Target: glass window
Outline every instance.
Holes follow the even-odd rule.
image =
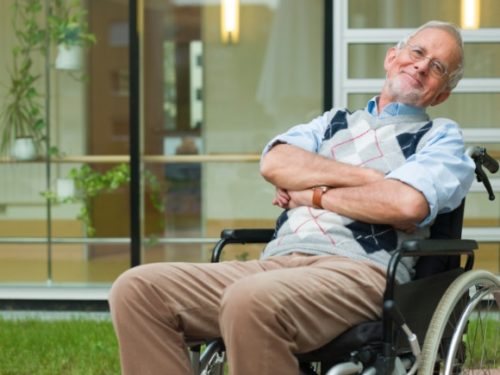
[[[270,204],[274,189],[259,176],[258,159],[263,147],[271,137],[298,123],[308,121],[322,112],[323,90],[323,0],[303,1],[262,1],[240,2],[240,29],[238,41],[224,42],[220,24],[221,10],[218,3],[201,1],[199,5],[176,5],[166,2],[161,5],[146,2],[145,38],[145,103],[146,107],[144,129],[146,155],[159,161],[146,164],[146,169],[156,176],[164,190],[164,214],[153,213],[146,202],[146,233],[159,238],[192,240],[218,237],[222,228],[237,227],[273,226],[279,211]],[[148,262],[159,258],[174,259],[207,260],[207,246],[202,244],[163,243],[144,248],[144,259]],[[213,155],[229,155],[229,161],[212,161]]]
[[[140,38],[141,49],[142,119],[142,210],[144,246],[142,261],[184,260],[195,261],[207,260],[209,248],[224,227],[247,226],[272,226],[279,211],[271,205],[273,190],[259,175],[259,155],[268,139],[292,125],[309,120],[323,111],[323,70],[324,0],[240,2],[239,37],[227,39],[222,33],[220,1],[166,1],[146,0],[141,3],[144,17]],[[35,88],[41,93],[36,98],[42,114],[49,116],[50,145],[56,147],[57,154],[48,165],[41,159],[19,163],[5,154],[0,161],[0,172],[7,183],[0,191],[0,282],[109,283],[130,265],[130,179],[129,156],[130,139],[129,10],[127,1],[105,0],[85,0],[81,5],[88,8],[88,26],[98,42],[86,48],[82,65],[74,71],[56,69],[56,44],[33,57],[33,67],[40,78]],[[1,33],[3,47],[0,57],[4,69],[0,70],[0,95],[4,96],[12,66],[12,51],[17,42],[11,21],[13,0],[0,3],[0,17],[7,33]],[[36,18],[44,28],[44,8]],[[47,75],[46,61],[51,68]]]
[[[500,245],[493,243],[483,243],[479,245],[479,249],[475,251],[474,269],[481,269],[488,270],[496,274],[500,274]]]
[[[0,244],[0,283],[10,284],[13,283],[44,283],[47,279],[47,255],[46,246],[42,244]],[[16,225],[25,225],[25,222],[19,221]]]
[[[494,193],[498,198],[494,201],[489,201],[486,191],[481,188],[479,192],[472,192],[468,194],[466,204],[466,217],[465,222],[467,227],[498,227],[500,223],[500,198],[499,193]]]
[[[428,108],[428,112],[431,117],[446,117],[451,118],[460,124],[461,128],[498,128],[498,119],[500,115],[500,93],[461,93],[455,92],[444,102],[437,106]]]
[[[464,50],[465,48],[465,71],[464,78],[500,78],[500,64],[498,64],[500,57],[500,43],[465,43]]]
[[[350,28],[410,28],[417,27],[430,20],[436,19],[445,20],[460,25],[461,23],[461,1],[453,0],[422,0],[417,2],[413,0],[348,0],[349,12],[349,17],[348,24]],[[500,26],[500,20],[498,16],[500,9],[500,3],[495,0],[483,0],[477,2],[479,17],[479,27],[484,28],[495,28]]]
[[[365,78],[381,78],[385,77],[385,73],[383,64],[387,50],[395,44],[349,44],[348,49],[349,56],[348,73],[348,78],[354,79]]]
[[[348,97],[348,108],[349,108],[353,110],[365,108],[366,105],[369,100],[374,97],[374,96],[379,94],[379,92],[376,92],[372,93],[363,93],[349,94]]]

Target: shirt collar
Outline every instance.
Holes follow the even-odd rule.
[[[382,118],[401,115],[420,115],[425,114],[425,108],[417,107],[397,102],[390,103],[384,107],[381,113],[379,114],[377,109],[378,107],[378,95],[369,101],[366,107],[366,111],[375,117]]]

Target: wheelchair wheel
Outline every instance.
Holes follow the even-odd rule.
[[[495,373],[500,366],[500,314],[499,310],[500,298],[500,281],[498,277],[487,271],[473,270],[463,274],[451,284],[440,301],[432,318],[423,345],[420,369],[418,373],[423,375],[438,374],[486,374]]]
[[[222,340],[215,340],[208,343],[205,348],[201,356],[199,365],[199,375],[223,375],[226,361],[226,357],[225,348]]]

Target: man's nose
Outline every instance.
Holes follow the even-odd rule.
[[[430,69],[431,60],[428,58],[424,58],[420,60],[413,63],[414,67],[419,71],[426,73],[428,73]]]

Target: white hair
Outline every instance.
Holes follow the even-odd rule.
[[[440,29],[445,31],[449,33],[455,40],[459,48],[459,63],[456,69],[448,75],[448,81],[447,85],[450,90],[454,89],[457,85],[459,81],[463,78],[464,72],[464,45],[460,29],[455,25],[451,23],[442,21],[437,21],[433,20],[426,23],[421,26],[415,31],[398,42],[396,46],[399,50],[406,45],[410,39],[420,32],[425,29],[431,28]]]

